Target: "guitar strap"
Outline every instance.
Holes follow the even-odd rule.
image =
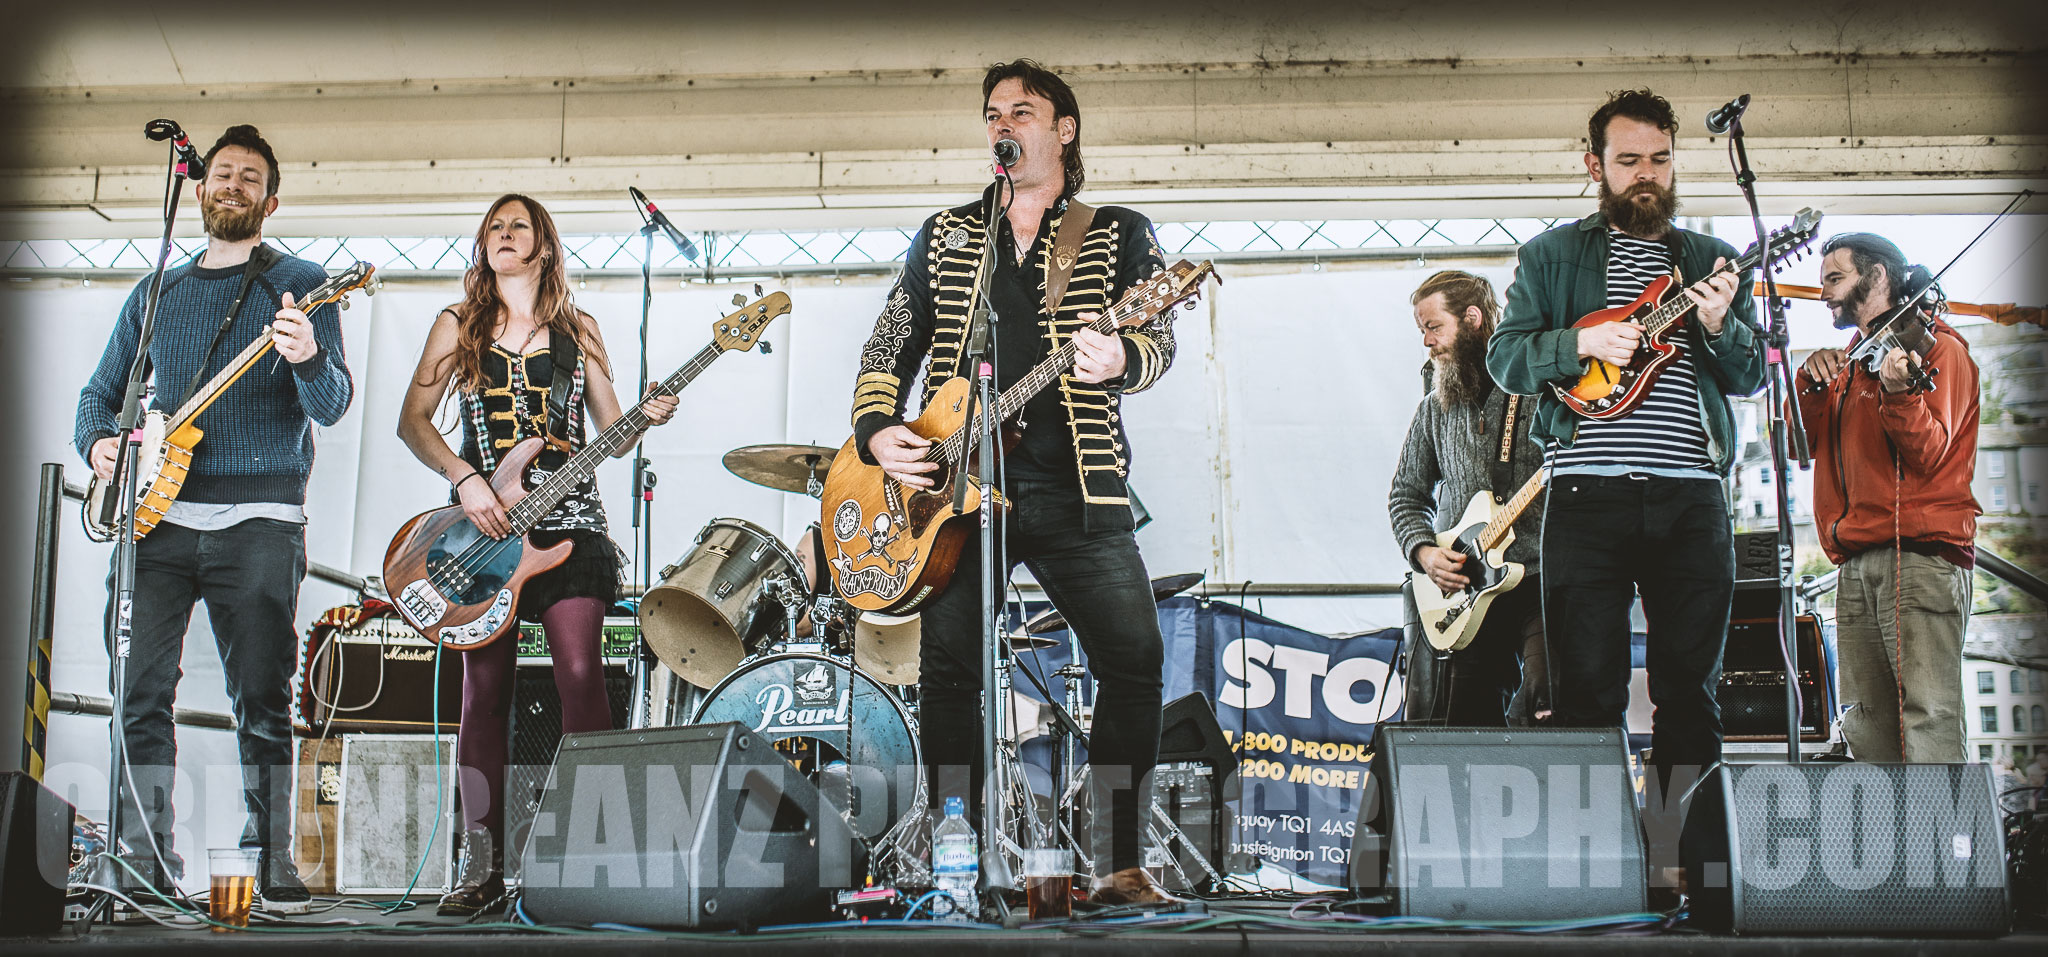
[[[1518,421],[1521,395],[1508,394],[1500,430],[1496,433],[1493,445],[1494,453],[1489,463],[1489,473],[1494,501],[1499,503],[1518,486],[1513,477],[1513,460],[1517,435],[1516,425]]]
[[[192,397],[198,388],[207,378],[206,373],[211,357],[225,332],[237,319],[256,277],[267,270],[277,259],[279,254],[266,245],[260,243],[251,253],[246,263],[242,283],[236,297],[213,335],[191,380],[176,404],[171,407],[173,411],[183,407]]]
[[[548,434],[566,441],[571,437],[570,422],[569,396],[573,386],[573,378],[580,359],[580,348],[574,335],[567,335],[550,328],[550,351],[552,368],[547,399]]]
[[[1065,294],[1087,233],[1092,226],[1097,209],[1070,198],[1056,232],[1051,262],[1048,267],[1045,279],[1045,314],[1056,317],[1059,305]]]

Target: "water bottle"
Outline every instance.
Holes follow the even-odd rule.
[[[978,844],[975,832],[965,817],[963,799],[956,796],[945,798],[945,818],[934,828],[932,839],[933,872],[937,890],[951,898],[954,905],[952,912],[943,919],[966,922],[979,921],[979,911],[976,887],[978,882]]]

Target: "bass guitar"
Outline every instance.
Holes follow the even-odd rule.
[[[984,492],[970,477],[955,509],[955,465],[967,454],[984,421],[979,409],[969,423],[972,382],[962,375],[942,383],[915,421],[906,424],[915,434],[934,441],[922,460],[939,464],[930,490],[903,486],[877,466],[865,464],[850,437],[833,458],[821,498],[826,560],[840,594],[857,609],[889,615],[907,615],[944,590],[951,577]],[[1141,325],[1178,304],[1191,308],[1202,281],[1214,273],[1208,260],[1196,266],[1184,261],[1133,287],[1089,326],[1100,334]],[[1072,368],[1077,349],[1070,339],[996,399],[996,422],[1009,422],[1031,398]]]
[[[1676,276],[1663,276],[1654,281],[1631,303],[1590,312],[1573,325],[1576,330],[1618,321],[1636,324],[1644,330],[1635,354],[1626,366],[1619,366],[1591,358],[1584,372],[1570,385],[1552,385],[1559,399],[1579,415],[1594,419],[1618,418],[1636,410],[1662,372],[1680,357],[1683,346],[1674,339],[1682,321],[1696,304],[1680,290]],[[1810,208],[1800,210],[1792,224],[1769,234],[1767,248],[1760,250],[1754,242],[1736,261],[1727,263],[1703,279],[1724,273],[1743,273],[1767,260],[1776,265],[1811,243],[1823,215]]]
[[[488,480],[505,509],[512,532],[505,538],[493,540],[475,527],[458,504],[426,511],[404,523],[390,543],[383,566],[384,581],[397,612],[420,633],[452,650],[471,650],[488,644],[514,629],[520,591],[531,577],[568,559],[574,545],[566,540],[546,548],[535,547],[525,535],[579,484],[594,475],[601,461],[630,446],[649,423],[644,408],[650,394],[575,454],[543,482],[528,490],[528,470],[548,441],[538,436],[523,440],[508,451]],[[760,333],[776,318],[791,311],[789,296],[779,290],[713,322],[711,343],[659,385],[658,394],[677,395],[725,351],[769,350]]]
[[[1506,550],[1516,539],[1513,525],[1545,486],[1548,469],[1540,469],[1506,501],[1497,503],[1490,490],[1477,492],[1456,524],[1436,536],[1437,546],[1467,555],[1460,572],[1468,579],[1468,586],[1454,592],[1444,592],[1425,575],[1411,572],[1413,596],[1426,640],[1438,652],[1456,652],[1471,643],[1494,598],[1517,587],[1524,578],[1525,566],[1505,559]]]
[[[181,407],[168,415],[158,409],[146,412],[141,428],[140,450],[136,462],[137,487],[133,539],[138,542],[155,528],[180,493],[191,464],[193,451],[205,434],[193,421],[214,404],[226,389],[246,374],[275,343],[267,323],[260,334],[217,374],[193,392]],[[115,481],[103,481],[95,475],[88,484],[82,515],[86,536],[96,542],[110,541],[118,534],[122,515],[115,506],[119,497]],[[367,262],[358,262],[343,273],[324,282],[295,300],[295,308],[309,315],[318,308],[333,302],[347,309],[347,294],[367,286],[376,268]]]

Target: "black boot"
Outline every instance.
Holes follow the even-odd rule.
[[[457,882],[453,890],[441,899],[436,914],[446,917],[464,917],[501,911],[506,904],[501,843],[489,829],[480,827],[467,830],[461,834],[461,859]]]

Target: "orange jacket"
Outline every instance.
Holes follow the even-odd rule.
[[[1979,507],[1971,491],[1979,422],[1979,370],[1955,330],[1937,320],[1935,343],[1927,364],[1936,369],[1934,391],[1918,395],[1885,393],[1877,376],[1858,363],[1839,375],[1824,390],[1810,391],[1813,382],[1802,374],[1796,377],[1799,409],[1815,459],[1814,512],[1821,545],[1833,563],[1894,541],[1971,551]]]

